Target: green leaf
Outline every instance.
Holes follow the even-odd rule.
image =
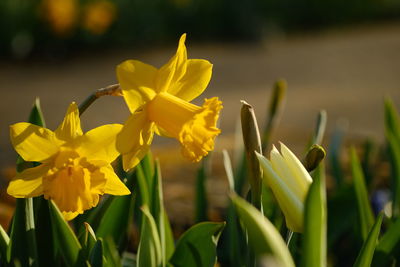
[[[121,261],[121,259],[118,250],[114,241],[112,237],[108,237],[104,239],[102,239],[103,241],[102,245],[103,245],[104,265],[108,267],[118,267],[122,266]],[[137,266],[135,265],[130,265],[133,266]]]
[[[279,111],[281,110],[284,103],[284,100],[287,88],[287,84],[285,80],[279,80],[275,82],[271,97],[269,105],[269,109],[262,138],[262,152],[265,152],[265,150],[269,145],[273,130],[276,126],[278,119],[279,115]]]
[[[201,161],[201,165],[197,173],[196,181],[195,204],[195,221],[196,223],[209,220],[208,219],[207,211],[208,209],[208,205],[206,187],[207,174],[208,164],[208,157],[206,157]]]
[[[395,218],[399,217],[400,213],[400,139],[396,138],[393,134],[389,132],[386,136],[387,137],[388,147],[390,158],[391,170],[391,174],[393,182],[392,188],[393,194],[393,198],[392,207],[393,217]]]
[[[160,239],[162,252],[163,265],[165,266],[169,259],[172,255],[174,250],[174,242],[172,233],[168,217],[165,211],[163,200],[162,181],[160,165],[158,160],[156,160],[154,176],[154,182],[152,191],[153,193],[152,208],[151,213],[156,223]]]
[[[358,157],[353,146],[350,151],[351,162],[351,166],[353,178],[354,187],[357,199],[359,217],[361,234],[364,241],[366,240],[369,233],[374,223],[374,217],[372,209],[369,201],[367,189],[366,187],[364,175]]]
[[[230,192],[234,192],[235,188],[235,183],[232,166],[230,158],[228,152],[224,148],[223,153],[223,160],[225,171],[227,178],[230,190],[232,191]]]
[[[107,205],[105,209],[99,215],[95,217],[99,221],[95,232],[97,237],[100,237],[104,240],[106,237],[111,236],[116,244],[120,245],[125,237],[130,222],[133,216],[134,194],[123,196],[116,196],[112,197],[110,201]],[[132,192],[133,188],[134,175],[130,174],[127,178],[126,185]],[[88,221],[92,222],[93,220]]]
[[[396,138],[400,138],[400,121],[399,114],[396,109],[391,99],[387,98],[386,100],[385,98],[385,106],[384,104],[385,112],[385,129],[386,133],[392,133]]]
[[[373,260],[373,266],[382,266],[390,260],[390,256],[395,254],[397,246],[400,244],[400,218],[397,218],[390,226],[381,238],[378,243],[375,254]]]
[[[39,98],[36,98],[34,102],[34,104],[31,110],[31,112],[29,116],[28,122],[39,126],[46,127],[46,126],[43,114],[41,109],[40,100]]]
[[[377,219],[370,232],[369,233],[367,238],[363,245],[354,265],[352,266],[357,267],[367,267],[371,266],[371,264],[378,239],[382,222],[383,218],[383,213],[381,213]]]
[[[304,236],[302,250],[303,250],[302,255],[301,266],[308,267],[321,267],[326,266],[327,240],[327,215],[326,200],[325,179],[325,175],[323,165],[320,165],[316,170],[314,178],[306,198],[304,212]]]
[[[8,246],[10,242],[10,238],[9,237],[1,225],[0,226],[0,259],[4,259],[3,260],[4,263],[7,259],[7,252]]]
[[[96,235],[95,234],[92,228],[89,224],[85,222],[84,224],[85,228],[85,232],[84,234],[80,236],[79,240],[82,247],[84,256],[88,258],[91,250],[92,250],[95,245],[97,241]]]
[[[102,267],[103,265],[103,247],[102,243],[103,243],[101,238],[99,238],[96,242],[91,251],[89,257],[91,266],[94,267]]]
[[[291,255],[284,241],[272,223],[265,217],[254,207],[249,203],[240,197],[232,194],[231,198],[241,221],[248,234],[248,241],[254,252],[257,257],[271,256],[279,263],[277,266],[291,267],[295,266]]]
[[[84,260],[81,258],[82,248],[78,240],[73,231],[68,224],[64,219],[61,213],[58,208],[53,201],[49,201],[49,206],[52,224],[52,228],[54,236],[55,236],[56,244],[59,248],[59,252],[63,257],[65,261],[68,266],[82,266]]]
[[[212,267],[215,265],[217,258],[216,249],[220,235],[226,223],[203,222],[193,226],[184,233],[177,242],[176,249],[170,261],[171,264],[176,267],[193,266],[200,266],[204,267],[208,266]]]
[[[141,230],[140,235],[140,240],[137,255],[137,267],[151,267],[162,266],[162,254],[161,243],[156,224],[153,217],[150,212],[148,206],[145,205],[141,208],[143,213]]]

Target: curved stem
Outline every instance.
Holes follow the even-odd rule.
[[[119,84],[114,84],[97,90],[86,98],[79,106],[79,115],[81,116],[88,107],[99,98],[103,96],[109,95],[110,96],[122,96],[122,92]]]

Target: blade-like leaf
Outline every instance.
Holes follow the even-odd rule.
[[[400,119],[399,114],[396,109],[391,99],[387,98],[389,99],[385,99],[385,106],[384,104],[385,112],[385,116],[384,114],[385,120],[385,129],[386,133],[390,132],[391,133],[398,138],[400,138]]]
[[[234,192],[235,187],[235,183],[234,178],[233,171],[230,158],[228,153],[227,150],[223,150],[223,161],[225,169],[225,172],[227,176],[229,187],[232,192]]]
[[[9,236],[7,234],[1,225],[0,226],[0,260],[1,258],[3,262],[6,262],[7,258],[7,251],[10,240]]]
[[[153,193],[152,208],[151,213],[154,218],[158,231],[160,239],[161,244],[163,265],[165,266],[172,254],[174,250],[174,242],[172,233],[168,217],[165,211],[163,200],[162,181],[160,165],[158,160],[156,160],[154,176],[154,182],[152,191]]]
[[[131,195],[113,197],[108,204],[103,214],[96,219],[100,219],[100,221],[96,230],[95,231],[97,237],[100,237],[104,240],[106,237],[111,236],[116,244],[120,245],[123,240],[128,229],[129,223],[133,216],[134,194],[129,194]],[[133,192],[133,185],[134,175],[132,174],[127,176],[126,186]]]
[[[369,233],[374,223],[374,217],[372,209],[369,201],[367,189],[366,187],[364,175],[362,171],[361,165],[358,158],[353,146],[350,153],[351,161],[351,166],[355,191],[357,199],[359,217],[361,234],[364,241],[366,240]]]
[[[354,265],[352,266],[357,267],[367,267],[371,266],[371,264],[378,239],[382,222],[383,218],[383,213],[381,213],[377,219],[370,232],[366,240],[363,245]]]
[[[279,114],[282,109],[287,88],[287,84],[285,80],[279,80],[275,82],[274,86],[270,100],[268,112],[264,130],[262,137],[262,152],[264,153],[270,142],[273,130],[276,126],[278,120]]]
[[[396,251],[398,244],[400,244],[400,218],[397,218],[390,226],[381,238],[378,243],[375,254],[373,260],[373,266],[382,266],[390,260],[391,255],[394,255]]]
[[[118,267],[122,266],[121,261],[121,259],[117,248],[112,237],[110,237],[103,239],[102,245],[103,245],[104,265],[106,266],[114,267]],[[130,265],[133,266],[137,266],[135,265]]]
[[[171,264],[176,267],[195,266],[213,267],[215,264],[217,259],[216,248],[221,233],[226,223],[203,222],[195,225],[185,232],[177,242],[176,249],[170,261]]]
[[[393,217],[395,218],[399,217],[400,213],[400,139],[395,137],[392,133],[388,132],[386,135],[388,143],[388,147],[390,158],[391,169],[392,183],[393,183],[392,188],[393,196],[392,209]]]
[[[249,245],[251,246],[255,253],[256,257],[261,257],[270,256],[279,262],[278,266],[291,267],[295,266],[291,255],[284,241],[276,229],[269,220],[265,217],[255,208],[246,201],[238,196],[232,195],[231,198],[238,213],[238,215],[243,224],[243,225],[247,232]]]
[[[91,266],[94,267],[102,267],[104,263],[103,262],[103,243],[101,238],[99,238],[96,242],[91,251],[89,257]]]
[[[84,264],[84,260],[80,257],[82,248],[78,240],[73,231],[68,224],[64,219],[61,213],[53,201],[49,201],[49,206],[52,224],[52,230],[59,249],[59,252],[63,257],[65,261],[68,266],[79,266],[79,264]]]
[[[321,267],[326,266],[327,240],[326,241],[327,229],[327,215],[326,200],[325,179],[325,175],[323,165],[320,165],[316,170],[314,178],[306,198],[304,216],[304,231],[303,248],[301,266],[308,267]]]
[[[137,255],[137,267],[145,267],[149,266],[153,267],[162,266],[162,255],[160,238],[158,233],[157,226],[152,215],[151,214],[148,207],[145,205],[141,208],[143,213],[141,229],[140,236],[140,240]]]

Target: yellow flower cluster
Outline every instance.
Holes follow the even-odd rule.
[[[78,107],[74,102],[70,105],[63,121],[54,132],[46,128],[23,122],[10,126],[10,139],[16,151],[26,161],[42,163],[39,166],[27,169],[17,174],[8,187],[8,193],[18,199],[43,195],[47,199],[52,199],[60,209],[67,221],[98,204],[100,195],[106,194],[121,195],[131,194],[129,190],[115,173],[111,164],[121,153],[123,159],[123,168],[128,171],[137,165],[147,152],[152,141],[154,133],[175,138],[182,144],[182,155],[192,161],[198,161],[214,148],[214,139],[221,131],[215,126],[223,103],[216,98],[206,99],[201,107],[188,102],[203,93],[209,82],[212,72],[212,64],[206,60],[196,59],[187,59],[184,33],[180,40],[176,54],[163,66],[159,69],[136,60],[125,61],[117,67],[117,74],[123,96],[132,114],[124,125],[117,124],[103,125],[86,133],[82,133]]]

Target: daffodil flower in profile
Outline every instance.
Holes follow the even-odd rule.
[[[190,102],[204,91],[210,81],[212,72],[212,64],[206,60],[198,59],[188,59],[185,44],[186,34],[182,34],[176,54],[163,66],[159,69],[136,60],[128,60],[120,64],[117,68],[117,76],[122,90],[123,96],[132,114],[128,119],[117,138],[117,148],[123,156],[123,166],[125,170],[129,170],[139,163],[148,150],[153,138],[154,132],[160,135],[176,138],[181,144],[183,156],[194,162],[198,161],[210,151],[214,149],[214,139],[221,132],[216,126],[219,112],[222,108],[222,102],[216,97],[205,99],[203,106],[194,105]]]
[[[312,178],[300,161],[283,143],[280,143],[281,147],[281,154],[274,145],[270,153],[270,160],[267,159],[260,154],[256,152],[258,159],[263,170],[264,181],[271,189],[285,217],[287,227],[294,232],[302,232],[303,230],[304,202],[310,186],[312,182]]]
[[[116,149],[115,144],[116,135],[121,129],[123,125],[116,124],[104,125],[83,134],[80,123],[79,112],[76,104],[72,103],[69,107],[64,120],[54,132],[46,128],[23,122],[10,126],[10,135],[12,144],[17,152],[25,161],[40,162],[39,166],[26,169],[18,174],[10,183],[7,190],[8,194],[18,198],[25,198],[43,195],[47,199],[51,199],[56,203],[66,220],[70,220],[87,210],[97,205],[99,201],[99,196],[106,193],[114,195],[126,195],[131,193],[115,173],[110,163],[115,160],[119,154]]]

